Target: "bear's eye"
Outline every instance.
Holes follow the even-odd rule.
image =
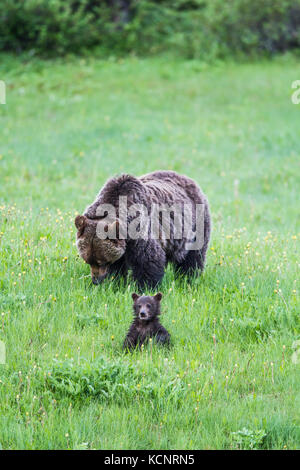
[[[105,263],[100,260],[97,260],[97,263],[99,267],[103,267],[104,268],[108,266],[108,263]]]
[[[150,309],[151,307],[151,305],[150,304],[146,304],[147,308]]]

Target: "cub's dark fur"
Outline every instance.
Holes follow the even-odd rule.
[[[75,222],[77,230],[77,246],[79,253],[86,263],[90,265],[93,284],[98,284],[109,274],[117,274],[126,275],[129,269],[132,270],[133,278],[137,282],[139,290],[143,291],[146,287],[154,288],[163,278],[165,268],[169,262],[174,264],[176,272],[183,274],[190,274],[199,273],[204,269],[206,254],[210,237],[211,221],[207,199],[196,182],[189,178],[171,171],[157,171],[138,178],[127,174],[108,180],[101,190],[93,204],[88,207],[83,215],[76,217]],[[143,204],[147,209],[150,215],[153,205],[165,205],[169,207],[174,204],[185,205],[192,208],[191,220],[194,232],[196,225],[195,218],[196,204],[204,206],[203,243],[202,248],[195,250],[188,250],[185,243],[189,241],[185,236],[179,239],[174,236],[174,221],[171,220],[171,236],[169,240],[151,238],[145,239],[133,239],[129,237],[125,240],[118,235],[116,239],[99,239],[96,235],[96,228],[103,223],[103,227],[116,227],[118,232],[119,222],[119,196],[126,196],[128,209],[132,204]],[[106,221],[97,216],[97,210],[101,204],[108,204],[113,205],[116,211],[116,220],[109,226]],[[126,222],[130,224],[130,217]]]
[[[160,310],[160,303],[162,296],[160,292],[153,296],[139,296],[135,293],[132,294],[133,302],[134,319],[125,339],[123,347],[125,349],[133,349],[140,346],[145,343],[152,337],[158,344],[169,344],[170,340],[170,335],[166,329],[161,324],[159,320]]]

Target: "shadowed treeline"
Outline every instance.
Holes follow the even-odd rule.
[[[70,53],[86,53],[97,48],[102,55],[107,56],[131,53],[142,55],[156,54],[167,51],[186,58],[200,58],[204,60],[211,60],[228,56],[271,54],[297,48],[300,42],[299,28],[300,24],[300,0],[234,0],[227,2],[220,0],[104,0],[5,0],[0,3],[0,50],[19,52],[27,51],[32,55],[55,56]]]

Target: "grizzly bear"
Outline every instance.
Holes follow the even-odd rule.
[[[162,298],[162,294],[160,292],[153,296],[140,296],[135,293],[132,294],[132,298],[134,302],[133,306],[134,318],[123,344],[123,349],[133,349],[141,346],[147,342],[151,337],[159,344],[169,344],[170,340],[170,335],[166,329],[161,324],[159,320],[159,315],[161,314],[160,307],[160,302]]]
[[[208,201],[195,181],[185,176],[172,171],[157,171],[138,178],[127,174],[109,179],[99,193],[92,205],[88,206],[84,214],[76,217],[75,224],[77,231],[77,248],[84,261],[90,265],[92,282],[97,285],[109,274],[126,275],[129,268],[140,291],[147,287],[153,289],[163,278],[166,265],[171,261],[175,267],[176,273],[192,275],[203,270],[211,231],[211,222]],[[201,218],[201,245],[197,240],[198,220]],[[164,215],[170,210],[167,228]],[[201,217],[197,217],[198,206],[201,210]],[[148,223],[153,214],[158,217]],[[113,215],[108,213],[111,207],[114,211]],[[138,217],[134,216],[134,212],[139,213]]]

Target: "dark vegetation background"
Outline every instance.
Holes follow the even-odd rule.
[[[292,83],[300,77],[299,46],[300,0],[164,0],[160,1],[130,0],[0,0],[0,79],[6,86],[6,105],[0,105],[0,339],[6,346],[6,364],[0,364],[0,449],[300,449],[300,310],[299,281],[300,225],[299,106],[292,104]],[[159,169],[173,170],[196,179],[209,199],[213,221],[212,236],[204,274],[192,281],[177,278],[169,265],[162,283],[162,322],[172,336],[172,347],[162,349],[153,344],[131,354],[122,354],[122,343],[132,319],[132,293],[136,288],[130,277],[120,283],[107,279],[98,289],[91,285],[89,268],[77,254],[74,219],[92,200],[109,177],[124,172],[138,175]]]
[[[201,58],[207,60],[225,57],[229,55],[239,56],[244,54],[257,55],[270,55],[299,47],[300,41],[300,0],[208,0],[97,0],[0,0],[0,50],[20,52],[28,51],[32,55],[55,56],[70,53],[83,53],[97,48],[105,55],[131,53],[146,55],[169,51],[186,58]]]

